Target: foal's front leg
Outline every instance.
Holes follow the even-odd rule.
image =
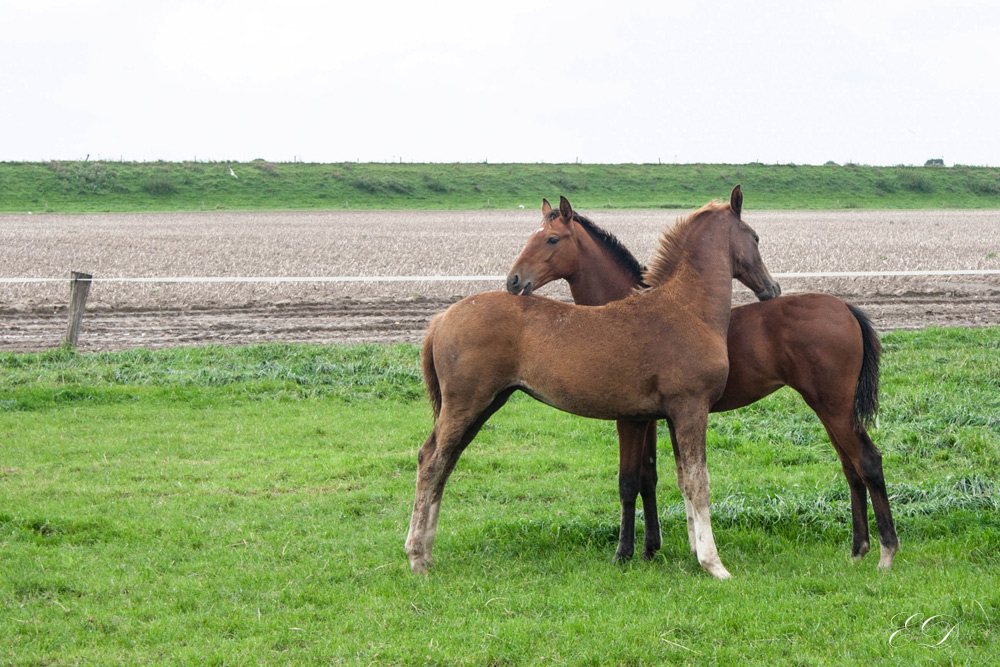
[[[656,461],[657,447],[657,422],[653,420],[646,423],[644,435],[644,443],[640,473],[640,493],[642,500],[645,523],[645,531],[644,548],[642,558],[650,561],[661,546],[661,536],[656,499],[657,475]]]
[[[621,421],[617,423],[620,452],[619,485],[621,516],[619,544],[614,557],[615,562],[631,559],[634,552],[635,534],[635,503],[637,495],[641,493],[645,523],[643,559],[650,560],[661,545],[661,538],[655,494],[657,481],[656,464],[656,421],[642,422]]]
[[[683,489],[685,476],[683,466],[684,460],[680,453],[677,442],[677,436],[672,422],[668,421],[668,425],[674,457],[675,464],[678,483],[679,488]],[[692,554],[697,555],[697,547],[694,523],[694,516],[691,501],[682,491],[682,495],[685,508],[686,520],[686,528],[688,536],[690,549]]]
[[[687,409],[678,411],[672,422],[672,432],[677,460],[679,485],[689,511],[689,535],[692,539],[692,546],[702,567],[718,579],[729,579],[731,575],[721,563],[711,527],[709,478],[706,457],[706,436],[708,413],[707,406],[692,406]]]
[[[640,474],[642,463],[646,424],[642,422],[620,421],[616,423],[619,440],[619,491],[621,515],[619,543],[613,561],[617,562],[630,560],[634,553],[635,533],[635,502],[640,490]]]

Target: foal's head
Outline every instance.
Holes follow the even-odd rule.
[[[780,285],[772,278],[759,252],[759,238],[755,231],[741,219],[743,198],[740,185],[736,185],[731,193],[730,204],[730,213],[733,219],[733,226],[730,236],[730,253],[734,268],[733,276],[752,291],[762,302],[781,295]]]
[[[705,229],[720,230],[727,236],[729,261],[732,268],[732,276],[754,292],[760,301],[765,301],[781,294],[780,286],[770,275],[759,253],[759,236],[741,218],[743,198],[741,189],[738,185],[733,189],[729,203],[714,201],[677,222],[674,227],[664,232],[660,239],[659,246],[644,276],[645,282],[654,287],[666,282],[680,262],[695,229]]]
[[[565,197],[560,197],[560,209],[552,209],[548,201],[543,198],[542,211],[542,224],[529,238],[525,247],[513,265],[507,277],[506,286],[509,293],[528,295],[534,290],[554,280],[571,276],[577,268],[579,250],[574,240],[573,211]]]

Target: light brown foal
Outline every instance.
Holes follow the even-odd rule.
[[[701,565],[717,579],[730,577],[719,557],[711,527],[705,445],[708,410],[723,392],[728,374],[727,332],[734,277],[764,299],[780,293],[759,255],[756,234],[741,220],[742,194],[738,185],[727,203],[713,202],[683,219],[663,234],[651,266],[648,290],[599,307],[578,306],[536,296],[515,296],[503,291],[476,295],[458,302],[432,321],[423,348],[422,360],[425,383],[435,410],[436,424],[419,453],[414,506],[405,546],[413,572],[424,573],[429,568],[444,486],[459,457],[489,417],[518,389],[553,407],[582,416],[623,421],[668,418],[674,441],[679,484],[688,510],[689,541]],[[562,198],[559,213],[566,219],[573,219],[570,203]]]
[[[870,493],[881,545],[880,568],[890,568],[899,545],[889,505],[879,452],[865,430],[878,409],[880,342],[863,311],[831,295],[808,293],[791,295],[733,308],[728,331],[729,375],[723,395],[711,406],[714,413],[746,406],[787,385],[800,393],[822,422],[839,457],[850,488],[852,511],[852,559],[861,559],[870,549],[866,495]],[[598,306],[626,297],[643,285],[643,267],[617,238],[577,213],[566,219],[543,200],[543,224],[532,234],[507,276],[507,289],[513,294],[528,294],[551,281],[567,279],[575,303]],[[651,558],[662,543],[656,505],[656,422],[621,421],[617,423],[620,447],[621,532],[615,560],[629,559],[634,552],[636,496],[641,494],[645,521],[644,558]]]

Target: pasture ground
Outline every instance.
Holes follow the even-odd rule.
[[[708,436],[715,530],[722,557],[735,579],[721,583],[704,574],[689,551],[668,446],[660,457],[660,502],[665,545],[654,561],[610,564],[617,536],[616,444],[612,424],[565,415],[521,396],[496,415],[462,457],[445,493],[433,570],[428,578],[411,576],[402,547],[412,505],[416,452],[431,427],[414,346],[261,345],[102,353],[0,354],[0,663],[21,665],[102,664],[240,664],[695,665],[994,664],[1000,661],[1000,503],[1000,328],[886,333],[881,416],[872,437],[881,448],[902,549],[891,572],[877,571],[877,553],[850,564],[849,498],[838,463],[815,415],[787,388],[745,410],[713,416]]]
[[[885,332],[882,412],[873,436],[882,451],[902,549],[891,572],[876,571],[877,552],[852,565],[847,487],[820,423],[788,389],[744,410],[712,417],[709,439],[715,533],[732,582],[712,581],[689,554],[668,446],[660,457],[660,503],[665,543],[656,560],[611,566],[618,525],[615,437],[611,424],[563,415],[522,396],[493,418],[460,461],[446,494],[430,578],[410,576],[402,546],[412,504],[416,452],[431,426],[413,345],[177,347],[205,343],[416,341],[430,316],[458,297],[500,285],[419,282],[363,285],[214,285],[94,284],[80,349],[122,352],[12,354],[54,348],[65,326],[66,283],[0,287],[0,665],[99,664],[604,664],[917,665],[998,663],[1000,508],[1000,328]],[[56,277],[81,269],[101,277],[167,275],[503,275],[538,221],[537,210],[511,212],[239,213],[0,216],[0,264],[6,277]],[[749,189],[746,217],[760,233],[771,271],[1000,268],[1000,220],[996,211],[754,212]],[[881,330],[933,324],[994,325],[1000,320],[998,278],[957,278],[782,281],[786,291],[825,290],[864,305]],[[584,211],[646,259],[660,229],[681,211]]]

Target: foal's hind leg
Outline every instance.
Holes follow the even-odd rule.
[[[656,451],[656,421],[642,422],[620,421],[617,425],[620,453],[619,484],[621,511],[620,538],[614,558],[615,562],[631,559],[634,552],[635,532],[635,503],[638,493],[642,496],[645,525],[645,539],[642,557],[648,561],[659,548],[661,541],[655,494],[657,478],[655,461]]]
[[[847,453],[842,449],[830,428],[826,427],[827,433],[841,462],[842,468],[850,490],[852,527],[852,543],[851,560],[856,561],[861,559],[870,551],[870,543],[867,508],[868,504],[868,494],[864,482]]]
[[[432,563],[432,551],[443,488],[449,474],[460,452],[454,427],[439,420],[418,453],[418,469],[414,505],[405,546],[413,573],[425,574]]]
[[[862,426],[855,434],[861,443],[860,465],[859,469],[869,491],[879,534],[880,546],[880,555],[879,568],[889,569],[899,548],[899,543],[891,513],[884,477],[881,454]]]
[[[848,414],[841,417],[823,421],[831,438],[838,450],[843,451],[854,470],[856,475],[860,477],[870,496],[879,534],[880,548],[879,568],[890,569],[899,545],[892,517],[884,477],[881,455],[862,426],[855,432],[853,420]],[[863,504],[861,516],[865,525],[865,533],[867,536],[867,507]],[[850,485],[851,478],[842,457],[842,463]],[[853,505],[854,491],[852,486],[852,517],[857,512]]]
[[[461,409],[449,409],[447,401],[431,433],[418,453],[418,468],[414,506],[405,546],[413,573],[425,573],[432,564],[432,551],[444,487],[461,454],[491,415],[506,402],[513,390],[506,390],[489,402],[485,408],[478,411],[463,405]]]

